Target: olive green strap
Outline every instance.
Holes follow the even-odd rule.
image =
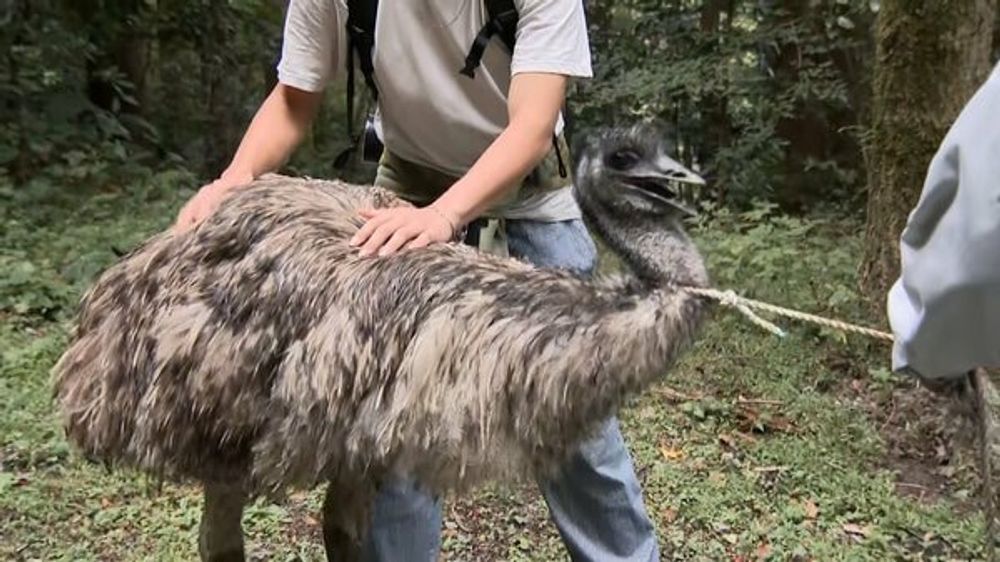
[[[559,170],[560,166],[558,146],[563,154],[570,154],[565,139],[561,134],[553,147],[539,164],[525,179],[519,187],[485,213],[486,222],[479,234],[479,249],[484,252],[507,256],[508,252],[503,216],[504,209],[520,197],[559,189],[569,185],[571,179],[562,177]],[[382,153],[377,170],[375,184],[391,191],[414,205],[424,206],[433,202],[459,179],[443,172],[403,159],[386,148]]]
[[[418,206],[424,206],[431,203],[435,200],[457,181],[457,178],[425,166],[402,159],[386,148],[380,159],[375,180],[375,185],[385,188],[395,193],[402,198]]]
[[[507,257],[509,256],[509,250],[507,242],[505,218],[490,218],[484,227],[480,229],[478,248],[481,252]]]
[[[400,158],[385,149],[380,160],[376,175],[375,185],[391,190],[402,198],[417,206],[424,206],[429,204],[456,182],[456,178],[427,167],[418,165]],[[479,238],[478,249],[482,252],[505,256],[509,256],[504,229],[504,220],[500,218],[488,218],[478,233]]]

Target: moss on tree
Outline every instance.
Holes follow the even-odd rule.
[[[865,250],[861,268],[861,285],[875,307],[882,308],[886,291],[899,274],[899,237],[910,211],[918,199],[930,159],[961,109],[989,72],[992,32],[996,9],[996,0],[883,0],[876,31],[877,50],[874,70],[872,124],[867,153],[869,181]]]

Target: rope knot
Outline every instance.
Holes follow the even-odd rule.
[[[720,304],[727,306],[734,307],[739,307],[739,297],[735,291],[731,289],[723,291],[720,295],[719,300]]]

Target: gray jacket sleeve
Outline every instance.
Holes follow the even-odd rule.
[[[930,164],[919,202],[910,215],[901,238],[902,274],[888,294],[888,316],[895,338],[892,360],[893,370],[911,372],[927,378],[954,377],[974,368],[1000,365],[1000,68],[999,64],[961,113],[946,136]]]

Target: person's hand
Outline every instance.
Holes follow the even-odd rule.
[[[253,178],[248,175],[232,174],[225,174],[215,181],[201,188],[182,208],[174,226],[175,232],[183,232],[194,227],[211,215],[234,188],[251,183]]]
[[[389,255],[403,248],[408,249],[421,248],[437,242],[448,242],[456,237],[459,220],[450,216],[447,212],[432,205],[424,208],[361,209],[359,215],[367,221],[349,242],[353,246],[360,246],[359,255],[366,256],[377,254],[381,256]]]

